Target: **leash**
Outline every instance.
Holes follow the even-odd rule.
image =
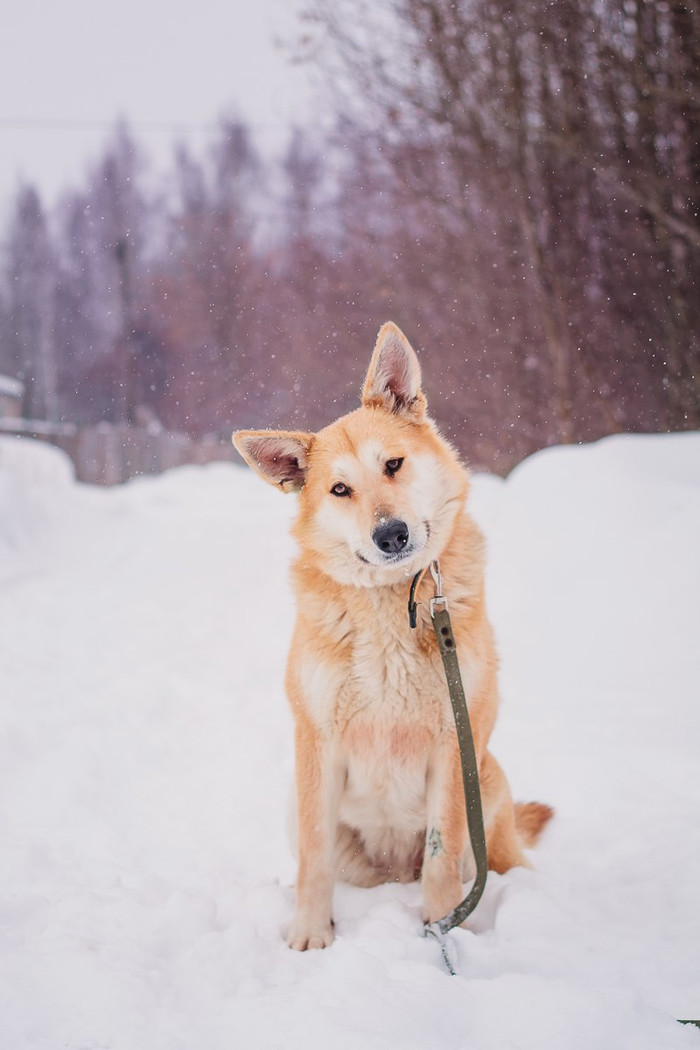
[[[448,953],[445,934],[463,922],[476,907],[484,891],[488,869],[486,845],[477,762],[472,731],[459,666],[456,645],[448,609],[448,602],[442,591],[442,577],[437,559],[428,566],[436,586],[436,593],[430,600],[430,614],[445,673],[457,731],[470,841],[476,865],[476,876],[472,887],[466,898],[442,919],[426,924],[425,935],[432,936],[437,940],[450,975],[456,974]],[[415,629],[417,625],[417,611],[416,590],[428,570],[427,566],[414,576],[411,586],[408,605],[410,628]]]
[[[436,586],[436,594],[430,600],[430,614],[445,672],[456,725],[464,788],[469,834],[477,870],[475,881],[467,897],[454,909],[440,920],[425,925],[425,935],[437,939],[448,972],[455,977],[456,972],[449,954],[445,934],[465,920],[477,906],[485,887],[488,867],[478,771],[472,731],[459,668],[456,646],[449,615],[447,599],[442,592],[442,577],[437,559],[428,566]],[[408,603],[409,621],[411,629],[417,628],[417,610],[416,591],[428,570],[427,566],[414,576],[411,586]],[[700,1019],[679,1019],[679,1023],[700,1028]]]

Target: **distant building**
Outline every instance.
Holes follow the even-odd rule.
[[[0,420],[9,419],[19,419],[22,414],[22,405],[24,390],[24,384],[19,380],[0,374]]]

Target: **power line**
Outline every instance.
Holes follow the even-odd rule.
[[[57,131],[95,131],[112,130],[122,122],[117,118],[111,121],[91,121],[60,118],[42,119],[28,119],[0,118],[0,130]],[[212,131],[217,130],[222,126],[220,121],[203,122],[169,121],[129,121],[123,121],[128,129],[162,132],[166,133]],[[290,127],[294,121],[254,123],[242,117],[239,122],[254,130],[264,130]],[[238,121],[235,117],[233,123]]]

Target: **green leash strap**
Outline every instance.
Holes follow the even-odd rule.
[[[472,731],[459,666],[455,640],[446,603],[439,610],[435,610],[436,598],[431,603],[431,617],[446,676],[457,732],[465,797],[469,834],[476,867],[476,875],[474,883],[466,898],[442,919],[428,925],[427,929],[431,932],[433,928],[443,934],[462,923],[476,907],[484,891],[488,869],[486,845],[477,762]]]
[[[430,612],[434,630],[445,673],[457,731],[469,834],[476,867],[476,879],[467,897],[448,914],[441,919],[425,925],[425,933],[438,939],[448,970],[455,975],[443,939],[444,934],[462,923],[476,907],[484,891],[488,869],[486,845],[477,762],[472,731],[458,661],[457,650],[446,599],[442,594],[442,582],[438,562],[433,562],[430,568],[436,583],[437,594],[430,600]],[[409,621],[412,628],[417,626],[417,604],[415,597],[417,587],[424,574],[424,570],[413,578],[409,600]]]
[[[485,888],[488,866],[478,770],[473,738],[458,660],[457,652],[446,600],[442,593],[442,580],[438,562],[433,562],[430,567],[438,592],[430,602],[430,614],[445,672],[457,731],[470,839],[477,870],[475,881],[468,895],[456,908],[441,919],[425,925],[425,935],[436,937],[447,968],[451,975],[456,975],[444,937],[446,933],[463,922],[477,906]],[[427,570],[422,570],[413,578],[408,605],[410,627],[417,628],[417,611],[416,590]],[[679,1019],[679,1023],[700,1028],[700,1019]]]

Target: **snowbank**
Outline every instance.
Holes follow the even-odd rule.
[[[287,576],[293,503],[233,465],[187,468],[106,491],[77,486],[56,459],[31,475],[0,439],[0,823],[3,840],[0,915],[0,1023],[3,1046],[26,1049],[108,1047],[124,1050],[217,1050],[230,1047],[383,1050],[387,1048],[646,1048],[700,1046],[700,1034],[673,1021],[700,1013],[699,833],[697,596],[700,592],[700,435],[613,438],[588,447],[548,450],[523,463],[505,483],[475,477],[473,502],[490,540],[489,599],[502,653],[504,702],[494,745],[519,797],[541,798],[557,806],[557,817],[535,855],[538,870],[492,875],[471,929],[452,934],[461,976],[446,976],[435,945],[421,937],[419,887],[336,890],[337,941],[328,952],[288,952],[279,934],[292,913],[294,868],[284,836],[284,812],[292,765],[290,721],[282,691],[283,664],[293,616]],[[32,446],[28,456],[54,456]]]
[[[74,479],[73,467],[69,457],[58,448],[17,437],[0,436],[0,559],[10,558],[20,552],[24,545],[30,544],[36,552],[42,540],[48,541],[51,506],[55,499],[60,499],[66,489],[71,486]]]

